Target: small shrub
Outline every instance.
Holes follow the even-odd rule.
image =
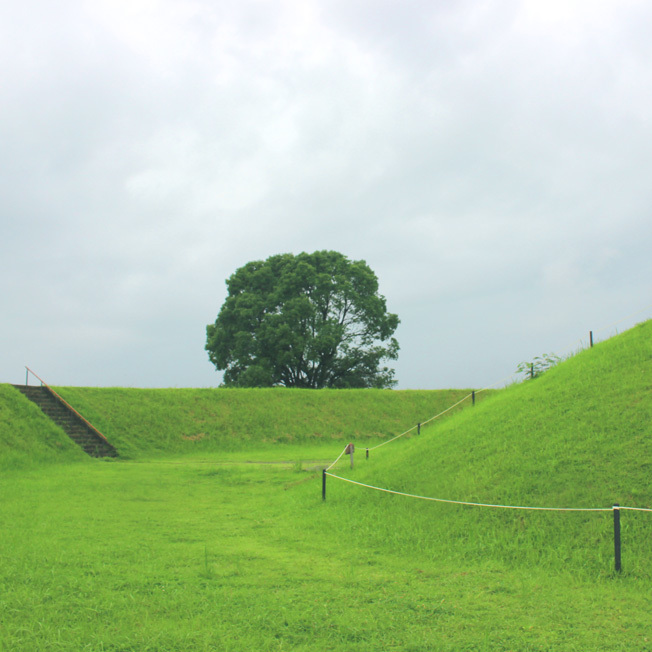
[[[519,364],[515,372],[524,374],[526,379],[532,379],[537,377],[544,373],[544,372],[558,364],[562,359],[556,355],[551,353],[536,357],[531,361],[524,361]]]

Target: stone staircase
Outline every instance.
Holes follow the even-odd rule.
[[[94,427],[87,422],[46,386],[13,385],[28,398],[39,406],[45,414],[68,434],[71,439],[76,443],[89,455],[93,457],[118,457],[117,451]]]

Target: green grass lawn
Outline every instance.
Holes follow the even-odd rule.
[[[226,391],[218,390],[113,390],[66,388],[61,391],[117,444],[123,459],[100,462],[86,458],[12,387],[0,387],[0,651],[113,651],[117,652],[209,650],[466,651],[652,651],[652,512],[622,513],[622,573],[614,573],[612,512],[525,512],[436,503],[377,492],[329,477],[326,502],[321,500],[321,469],[336,458],[348,440],[358,444],[354,470],[344,457],[332,472],[349,479],[417,495],[486,503],[559,507],[652,506],[652,321],[569,359],[536,379],[488,395],[474,407],[466,405],[422,430],[364,455],[364,446],[381,442],[455,402],[464,393]]]
[[[544,563],[537,563],[537,550],[512,556],[481,554],[470,533],[477,533],[473,512],[467,511],[469,539],[439,548],[447,533],[438,533],[437,523],[451,506],[431,505],[414,510],[406,501],[370,502],[350,501],[338,488],[322,503],[320,473],[300,465],[194,463],[189,460],[135,463],[108,462],[43,467],[39,470],[7,472],[0,480],[0,650],[109,650],[113,651],[254,650],[652,650],[650,619],[652,581],[629,572],[617,577],[543,555]],[[535,538],[536,522],[526,525],[509,519],[501,525],[523,545],[557,548],[565,537],[561,527],[557,538],[542,542]],[[605,565],[609,567],[609,519],[604,519]]]

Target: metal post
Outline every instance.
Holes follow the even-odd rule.
[[[473,390],[472,393],[472,405],[475,406],[476,399],[475,396],[475,390]]]
[[[421,423],[418,423],[417,426],[417,434],[420,435],[421,427]]]
[[[531,363],[531,367],[530,372],[531,379],[535,378],[534,377],[534,363]]]
[[[590,346],[592,349],[594,345],[593,336],[593,331],[590,331]]]
[[[325,500],[326,498],[326,468],[324,468],[322,472],[322,499]]]
[[[29,382],[28,383],[29,371],[26,367],[26,386],[28,386]]]
[[[366,459],[369,459],[369,448],[366,448]]]
[[[614,544],[615,566],[616,572],[621,572],[621,540],[620,517],[620,513],[619,504],[614,504],[613,507],[614,529]]]

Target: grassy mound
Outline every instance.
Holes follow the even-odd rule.
[[[515,385],[409,441],[400,440],[373,452],[370,461],[358,464],[352,473],[344,462],[334,471],[360,482],[417,495],[472,502],[522,506],[609,508],[615,503],[635,507],[652,507],[652,320],[572,358],[534,379]],[[365,515],[356,527],[373,537],[394,536],[399,544],[422,545],[420,539],[428,539],[434,553],[466,551],[469,556],[488,553],[504,558],[573,560],[573,564],[605,568],[601,559],[611,557],[610,520],[613,514],[508,511],[426,502],[378,493],[333,480],[329,485],[336,499],[362,504],[366,514],[389,509],[380,532]],[[625,512],[623,518],[628,545],[638,547],[637,557],[649,564],[652,559],[644,540],[652,535],[652,514]]]
[[[141,389],[56,387],[57,391],[97,427],[116,447],[122,457],[132,458],[208,454],[298,445],[304,448],[333,443],[335,451],[342,442],[353,440],[375,442],[389,438],[440,412],[469,394],[470,390],[416,391],[362,390],[228,389]]]
[[[13,468],[22,468],[45,463],[82,461],[89,458],[64,432],[42,413],[39,408],[24,397],[20,392],[10,385],[0,384],[0,467],[4,469]]]

